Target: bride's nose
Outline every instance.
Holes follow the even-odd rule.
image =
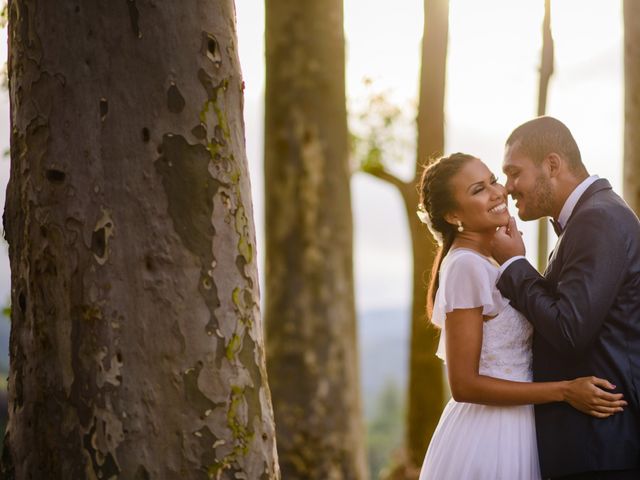
[[[506,198],[507,194],[506,188],[502,185],[498,183],[495,183],[492,187],[492,198]]]

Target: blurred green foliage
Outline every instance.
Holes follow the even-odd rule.
[[[0,371],[0,408],[5,411],[0,411],[0,439],[4,438],[5,431],[8,420],[7,401],[7,378],[8,372],[4,371]],[[10,300],[8,300],[6,305],[2,309],[2,317],[5,317],[1,321],[11,322],[11,309]]]
[[[0,28],[4,28],[7,27],[8,19],[8,2],[3,0],[0,4],[1,9],[0,12]]]
[[[393,467],[395,454],[401,449],[404,432],[404,396],[393,380],[389,380],[379,392],[373,413],[367,423],[367,445],[370,476],[372,480],[383,478]]]
[[[409,103],[403,107],[398,106],[400,102],[393,98],[391,90],[378,87],[373,80],[366,77],[363,81],[366,94],[361,98],[350,98],[349,113],[349,124],[351,144],[351,157],[355,169],[368,173],[375,174],[381,171],[393,163],[402,163],[409,159],[413,159],[413,153],[415,149],[415,125],[416,105]]]

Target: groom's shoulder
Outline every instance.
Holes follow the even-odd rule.
[[[595,193],[584,201],[574,213],[572,220],[578,230],[588,229],[589,230],[596,230],[610,237],[615,237],[617,233],[627,238],[630,235],[640,241],[640,222],[634,212],[628,205],[616,192],[609,188]]]
[[[592,215],[627,219],[633,223],[638,224],[638,218],[634,212],[619,194],[615,192],[609,183],[606,179],[599,179],[593,186],[595,189],[592,194],[585,198],[576,212],[576,216]]]

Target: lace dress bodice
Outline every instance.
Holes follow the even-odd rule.
[[[527,381],[532,381],[532,357],[531,348],[533,328],[523,315],[508,304],[497,317],[484,322],[482,350],[481,352],[479,374],[510,380]]]
[[[445,349],[446,334],[445,323],[446,314],[457,308],[466,308],[483,307],[483,314],[492,318],[483,323],[483,336],[479,370],[480,374],[498,378],[521,381],[532,381],[532,357],[531,348],[533,329],[531,325],[522,314],[512,307],[500,293],[496,286],[500,269],[487,258],[472,250],[458,248],[450,251],[443,261],[440,271],[440,282],[434,305],[432,321],[442,329],[437,355],[446,362]]]

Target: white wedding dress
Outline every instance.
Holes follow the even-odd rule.
[[[425,456],[420,475],[420,480],[535,480],[541,479],[538,460],[533,405],[500,407],[456,402],[452,398],[444,409]],[[440,270],[440,282],[434,305],[432,321],[442,329],[437,355],[446,362],[444,320],[447,313],[458,308],[483,307],[483,315],[495,317],[484,322],[479,371],[481,375],[511,380],[528,382],[532,381],[531,354],[532,328],[528,321],[501,295],[496,286],[499,268],[487,258],[472,250],[457,248],[450,251],[443,261]]]

